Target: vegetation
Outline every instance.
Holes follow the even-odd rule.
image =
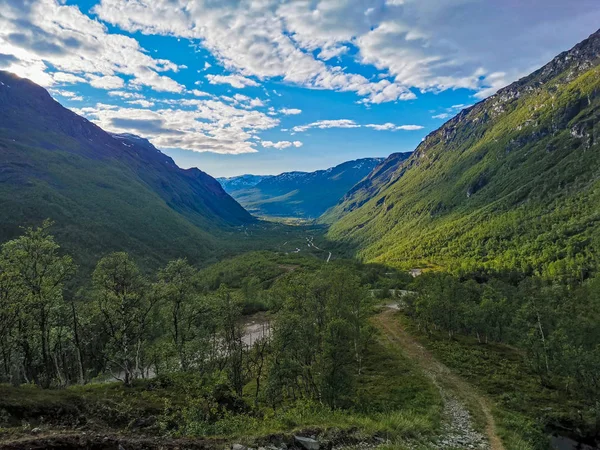
[[[438,130],[430,134],[407,161],[393,163],[394,169],[382,170],[366,183],[357,186],[345,200],[327,215],[326,220],[333,221],[328,237],[355,247],[359,258],[409,269],[414,267],[439,268],[456,273],[467,273],[479,270],[513,271],[565,281],[586,278],[595,264],[590,242],[599,232],[600,185],[597,176],[600,166],[597,124],[600,119],[600,69],[595,45],[600,38],[597,33],[572,51],[559,56],[547,66],[529,77],[503,89],[496,95],[465,110]]]
[[[330,169],[311,172],[287,172],[276,176],[264,177],[255,177],[253,183],[248,183],[252,176],[245,175],[228,179],[220,180],[225,189],[249,211],[257,216],[294,219],[314,219],[318,217],[335,204],[357,183],[371,172],[382,160],[377,158],[365,158],[358,160],[345,162]]]
[[[600,434],[600,312],[600,278],[591,279],[581,284],[568,286],[553,284],[538,278],[512,279],[497,275],[486,279],[465,277],[459,279],[448,274],[430,273],[415,279],[414,288],[419,294],[405,297],[406,313],[411,320],[408,324],[414,333],[419,335],[441,360],[458,371],[462,376],[478,385],[497,402],[497,413],[507,441],[524,440],[536,448],[547,448],[544,427],[559,427],[568,425],[572,429],[584,430],[590,437]]]
[[[146,431],[170,437],[253,437],[308,427],[357,429],[355,438],[377,435],[396,440],[431,437],[440,426],[441,399],[433,384],[394,348],[381,338],[369,322],[376,300],[367,289],[405,283],[407,279],[381,266],[364,266],[348,261],[326,263],[313,257],[262,252],[248,253],[199,271],[182,259],[171,261],[151,277],[143,273],[127,253],[115,252],[101,258],[87,283],[68,289],[76,270],[71,258],[63,255],[46,222],[39,228],[27,228],[22,236],[4,244],[0,252],[0,380],[4,399],[0,400],[5,437],[19,432],[21,422],[49,427],[62,425],[135,431],[143,416]],[[246,333],[244,314],[267,310],[261,333]]]

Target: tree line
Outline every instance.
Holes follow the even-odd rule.
[[[59,246],[50,232],[51,222],[45,222],[41,227],[25,229],[23,235],[2,245],[0,252],[0,381],[15,384],[30,383],[46,388],[88,383],[100,379],[119,380],[128,385],[139,379],[177,372],[185,373],[222,374],[232,392],[241,397],[246,387],[251,385],[255,402],[264,401],[275,407],[291,399],[308,398],[335,407],[349,404],[356,377],[360,374],[364,347],[368,339],[366,294],[356,273],[347,268],[328,265],[311,272],[300,270],[282,275],[265,291],[255,277],[243,281],[240,288],[208,286],[198,270],[182,259],[174,260],[150,276],[144,274],[126,252],[110,253],[99,260],[89,280],[80,286],[73,286],[77,268],[70,256],[62,254]],[[263,334],[252,342],[245,342],[243,316],[245,305],[257,303],[257,296],[266,297],[274,318]]]
[[[546,279],[531,277],[516,279],[501,277],[488,277],[484,280],[439,273],[429,273],[421,276],[413,283],[416,294],[406,297],[407,312],[413,316],[421,330],[430,333],[442,331],[451,339],[460,334],[474,337],[483,343],[492,342],[508,344],[523,350],[533,371],[543,386],[557,386],[586,401],[600,431],[600,276],[572,284],[557,283]]]

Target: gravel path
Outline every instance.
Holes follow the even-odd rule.
[[[435,445],[439,449],[462,449],[505,450],[497,433],[494,420],[488,400],[480,394],[470,385],[439,361],[409,334],[402,328],[399,322],[394,316],[397,311],[393,309],[387,308],[376,317],[376,323],[390,341],[401,346],[405,355],[415,361],[439,389],[444,401],[443,417],[444,417],[443,431]],[[464,403],[468,403],[477,406],[486,420],[485,435],[474,429],[472,418]]]

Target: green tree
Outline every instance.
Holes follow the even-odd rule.
[[[111,369],[117,371],[117,377],[122,378],[125,384],[130,384],[133,379],[143,375],[144,354],[150,313],[157,299],[149,295],[146,281],[135,264],[125,252],[117,252],[102,258],[98,263],[92,277],[95,303],[99,317],[106,339],[105,356]]]
[[[70,256],[60,256],[60,248],[49,231],[52,225],[51,221],[45,221],[41,227],[26,229],[24,235],[2,245],[2,260],[5,274],[16,277],[18,288],[23,295],[18,320],[19,343],[22,361],[22,374],[27,382],[32,380],[46,387],[50,385],[53,379],[60,376],[58,364],[53,364],[53,356],[50,351],[54,346],[52,330],[59,326],[58,319],[65,305],[63,297],[64,283],[75,273],[75,266]],[[14,302],[19,298],[18,294],[13,298]]]
[[[184,371],[188,371],[192,358],[199,356],[194,354],[194,342],[198,335],[198,321],[200,312],[198,308],[198,289],[195,282],[197,271],[187,263],[186,259],[179,259],[170,262],[158,273],[157,292],[165,307],[168,320],[167,328],[171,339],[171,343],[177,355],[180,368]]]

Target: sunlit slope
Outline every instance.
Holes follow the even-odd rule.
[[[373,196],[367,197],[367,190],[358,190],[328,215],[334,222],[329,233],[329,238],[353,244],[362,258],[407,267],[419,264],[440,265],[450,269],[496,268],[572,276],[586,271],[593,258],[588,245],[600,232],[600,163],[599,144],[600,34],[598,32],[529,76],[501,90],[495,95],[465,110],[427,137],[408,160],[397,164],[369,188]]]

